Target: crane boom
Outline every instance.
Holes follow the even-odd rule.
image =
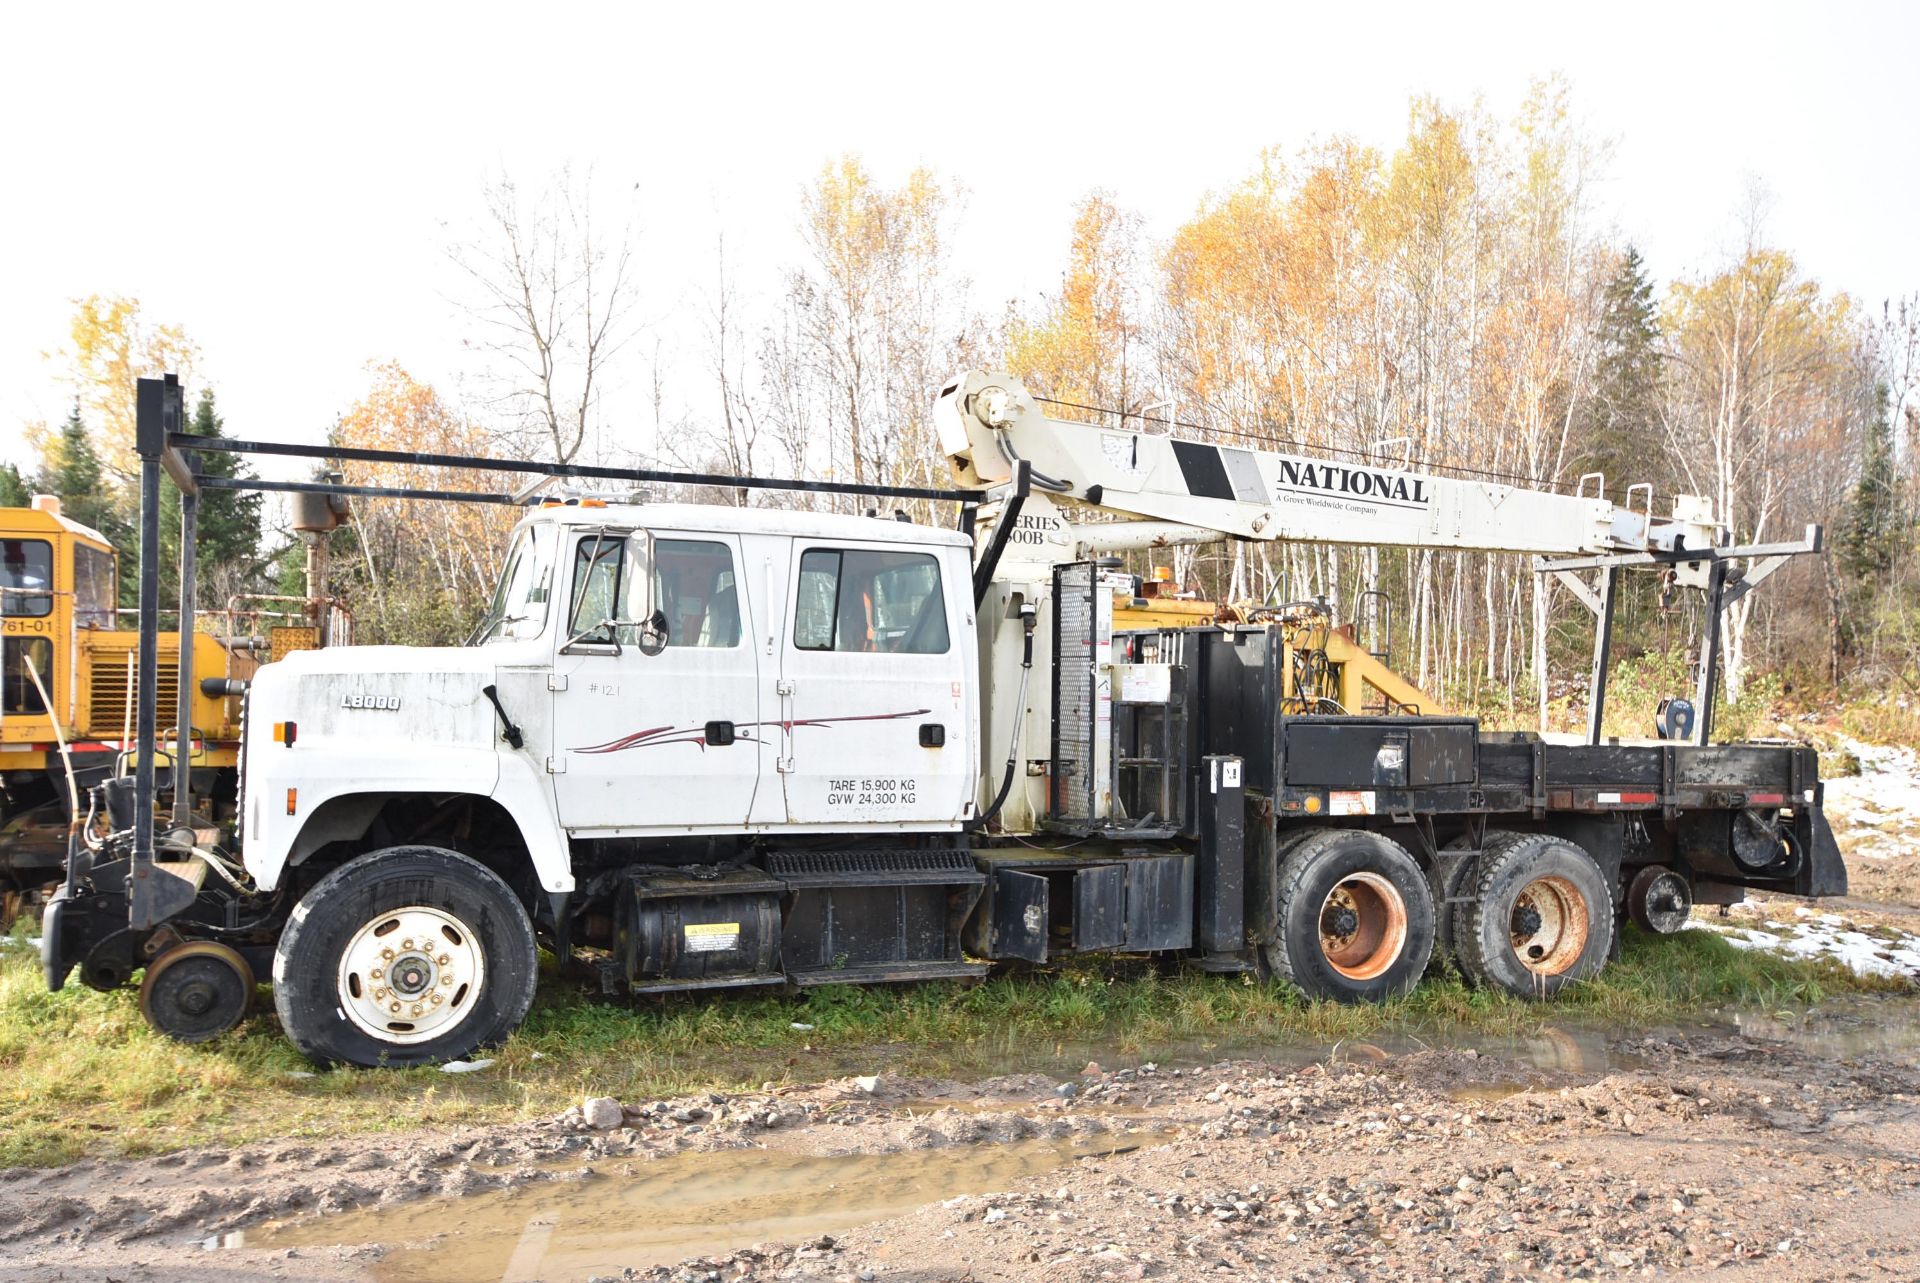
[[[1602,495],[1529,489],[1492,480],[1437,476],[1387,464],[1340,462],[1049,418],[1018,380],[1004,373],[967,372],[944,388],[934,408],[942,445],[960,484],[990,488],[1010,483],[1021,459],[1030,465],[1034,488],[1058,507],[1102,510],[1142,527],[1128,535],[1102,521],[1096,531],[1075,527],[1104,549],[1235,537],[1244,539],[1562,555],[1711,548],[1722,536],[1706,501],[1679,496],[1672,517],[1655,517],[1650,510],[1615,505]]]

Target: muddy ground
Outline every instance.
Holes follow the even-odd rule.
[[[1911,1045],[1863,1051],[1883,1025],[1912,1027],[1911,1000],[1846,1016],[1857,1036],[1811,1040],[1715,1030],[1667,1031],[1613,1043],[1610,1072],[1582,1075],[1458,1049],[1401,1054],[1350,1045],[1304,1066],[1241,1059],[1188,1069],[1144,1065],[1057,1079],[1029,1074],[972,1083],[860,1079],[756,1093],[598,1106],[592,1127],[580,1111],[519,1127],[258,1145],[0,1174],[0,1280],[583,1280],[587,1279],[758,1280],[1450,1279],[1624,1277],[1712,1270],[1725,1279],[1920,1279],[1920,1059]]]

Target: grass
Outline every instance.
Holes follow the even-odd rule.
[[[731,994],[624,1004],[593,998],[564,978],[550,975],[526,1024],[481,1072],[331,1070],[317,1073],[283,1040],[265,997],[241,1028],[206,1047],[181,1047],[148,1030],[132,990],[98,994],[73,982],[59,994],[47,993],[21,926],[0,955],[0,1166],[57,1164],[90,1155],[140,1155],[206,1143],[232,1145],[269,1136],[334,1136],[354,1132],[513,1121],[557,1112],[587,1095],[608,1094],[631,1100],[704,1088],[731,1089],[889,1069],[907,1073],[987,1073],[1042,1065],[1051,1057],[1160,1056],[1224,1046],[1252,1055],[1263,1045],[1358,1038],[1390,1025],[1515,1034],[1569,1020],[1632,1026],[1719,1006],[1778,1007],[1816,1002],[1833,993],[1896,990],[1896,984],[1857,977],[1830,960],[1800,961],[1738,951],[1707,931],[1656,939],[1630,930],[1623,957],[1599,977],[1540,1005],[1466,987],[1451,976],[1432,976],[1407,996],[1379,1007],[1306,1002],[1281,986],[1159,969],[1124,959],[961,985],[864,989],[825,987],[800,996]]]

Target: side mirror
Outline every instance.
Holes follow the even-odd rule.
[[[627,573],[622,586],[622,600],[618,603],[621,616],[626,620],[651,622],[658,605],[654,600],[655,558],[654,540],[651,532],[642,530],[628,536]]]
[[[644,655],[653,656],[660,654],[669,644],[668,622],[664,612],[655,609],[638,625],[639,635],[635,645]]]
[[[623,586],[622,614],[626,620],[636,621],[638,629],[637,648],[646,656],[658,655],[667,647],[669,638],[667,618],[655,600],[655,552],[653,534],[649,531],[639,531],[629,537],[628,575]]]

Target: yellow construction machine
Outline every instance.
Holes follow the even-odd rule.
[[[1391,633],[1387,602],[1381,594],[1363,594],[1362,606],[1371,606],[1376,615],[1380,650],[1369,650],[1359,641],[1352,623],[1335,626],[1333,612],[1327,601],[1215,603],[1180,587],[1167,566],[1154,566],[1150,574],[1136,580],[1132,592],[1115,592],[1113,623],[1115,630],[1207,627],[1240,624],[1266,624],[1281,631],[1285,652],[1282,680],[1283,711],[1299,714],[1434,714],[1445,710],[1388,666]]]
[[[61,875],[77,804],[93,784],[125,768],[134,739],[138,632],[119,627],[117,551],[103,534],[64,515],[57,497],[35,496],[29,508],[0,508],[0,931],[10,924],[28,899]],[[241,722],[240,690],[267,653],[313,646],[321,633],[309,603],[296,599],[237,597],[205,616],[218,631],[196,635],[191,681],[179,682],[179,634],[160,632],[156,689],[160,727],[177,727],[179,691],[190,692],[192,736],[183,750],[170,734],[161,744],[156,765],[170,774],[178,757],[188,760],[196,807],[215,817],[233,801]]]

